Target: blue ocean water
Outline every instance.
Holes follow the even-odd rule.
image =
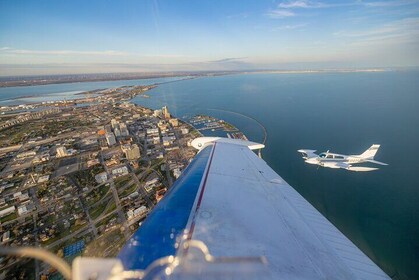
[[[136,97],[132,102],[155,109],[167,105],[174,116],[182,117],[197,114],[207,114],[229,121],[243,131],[253,141],[263,141],[264,131],[259,123],[266,128],[268,135],[263,157],[270,166],[320,211],[394,279],[419,279],[419,189],[418,178],[419,170],[419,71],[394,71],[392,72],[362,73],[265,74],[235,75],[203,78],[163,84],[148,92],[151,98]],[[359,154],[372,144],[382,144],[375,159],[391,164],[373,172],[355,172],[323,168],[305,164],[296,149],[305,148],[349,154]],[[144,80],[97,82],[0,89],[0,99],[4,100],[21,96],[53,94],[75,91],[82,91],[127,85],[144,84]]]
[[[162,85],[149,92],[150,99],[138,97],[133,102],[152,108],[168,105],[172,113],[178,116],[205,113],[230,121],[244,132],[251,140],[262,141],[263,131],[256,122],[232,113],[207,109],[220,109],[240,113],[256,119],[266,127],[268,136],[263,156],[270,166],[308,200],[390,275],[396,279],[419,279],[419,191],[418,177],[419,171],[419,75],[416,71],[401,72],[360,73],[270,74],[235,75],[197,79]],[[349,154],[359,154],[373,144],[381,144],[376,159],[390,164],[372,172],[355,172],[323,168],[305,164],[296,149],[307,148]]]

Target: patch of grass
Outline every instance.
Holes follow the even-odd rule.
[[[89,194],[88,197],[89,200],[88,201],[90,205],[92,205],[94,204],[104,197],[108,192],[110,188],[110,186],[109,185],[105,185],[98,188],[93,189]]]
[[[115,186],[117,189],[124,186],[126,184],[131,180],[131,176],[128,174],[129,175],[125,175],[118,178],[114,180]]]
[[[122,197],[124,197],[132,193],[137,189],[137,185],[135,183],[131,185],[125,189],[124,190],[120,195]]]
[[[106,207],[109,202],[110,201],[107,201],[100,203],[94,207],[90,208],[89,211],[90,216],[93,220],[99,217],[104,211]]]
[[[16,213],[12,213],[10,214],[5,216],[1,218],[0,219],[0,223],[4,223],[15,219],[17,218],[17,214]]]
[[[116,205],[114,201],[113,201],[109,207],[108,208],[105,214],[106,214],[110,213],[116,209]]]

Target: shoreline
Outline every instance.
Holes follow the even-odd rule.
[[[189,76],[178,79],[170,81],[157,82],[149,84],[141,85],[143,84],[133,85],[129,86],[125,85],[117,87],[101,88],[90,90],[83,91],[79,91],[71,95],[77,97],[73,99],[66,100],[68,102],[83,102],[84,99],[97,97],[101,95],[105,95],[107,94],[102,92],[107,91],[112,89],[135,88],[146,88],[151,89],[159,85],[167,84],[181,81],[192,80],[200,77],[191,77]],[[13,102],[19,100],[23,100],[31,98],[41,98],[57,94],[68,93],[66,92],[58,92],[56,93],[46,93],[38,95],[29,95],[13,97],[2,100],[0,102],[4,103],[8,103]],[[2,106],[0,106],[5,108],[7,107],[30,106],[35,106],[44,102],[49,104],[58,103],[63,103],[64,99],[56,99],[58,100],[49,101],[47,100],[39,102],[25,102],[18,104],[13,104]],[[84,98],[77,98],[78,96],[87,96]],[[144,95],[144,97],[148,97],[143,93],[137,95]],[[98,95],[96,96],[90,96],[92,95]],[[32,85],[35,86],[40,86],[38,85]]]
[[[196,72],[179,73],[175,73],[167,75],[162,74],[158,75],[132,76],[127,76],[111,77],[113,76],[106,77],[69,79],[65,77],[80,76],[85,76],[83,75],[56,75],[57,79],[39,79],[40,76],[30,76],[18,77],[14,80],[4,81],[1,80],[9,77],[0,77],[0,88],[17,87],[23,87],[38,86],[60,84],[72,84],[83,83],[96,82],[119,81],[145,80],[149,79],[153,79],[174,78],[178,77],[182,80],[204,77],[220,76],[234,74],[239,73],[234,71],[230,72],[225,71],[223,72],[206,72],[202,73]],[[179,80],[173,80],[175,81],[159,82],[154,84],[159,84],[178,81]],[[64,77],[63,79],[59,79],[60,76]],[[96,74],[99,76],[101,74]],[[32,78],[34,80],[29,80]]]
[[[189,77],[193,78],[245,74],[303,74],[326,73],[369,73],[410,70],[412,68],[382,67],[376,67],[378,68],[350,69],[313,69],[297,70],[287,69],[279,70],[272,69],[250,70],[211,71],[193,72],[168,73],[150,74],[137,74],[123,73],[85,74],[54,75],[36,76],[20,76],[12,77],[8,76],[0,77],[0,88],[15,87],[35,86],[59,84],[92,82],[119,81],[126,81],[148,79],[170,78],[181,77]],[[11,78],[8,80],[4,79]]]

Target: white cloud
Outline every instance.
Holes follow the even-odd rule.
[[[283,18],[295,16],[295,13],[291,11],[283,9],[276,9],[278,10],[273,10],[267,13],[267,17],[268,16],[271,18]]]
[[[164,58],[171,59],[182,58],[186,58],[190,56],[179,54],[157,54],[153,53],[149,54],[128,52],[111,50],[99,51],[87,51],[65,50],[40,50],[20,49],[16,49],[8,47],[0,47],[0,55],[5,56],[9,55],[27,57],[45,57],[43,56],[52,57],[83,57],[85,56],[102,58],[100,57],[116,57],[114,58],[122,57],[149,58]]]
[[[344,39],[346,38],[351,40],[350,44],[360,46],[378,45],[383,46],[383,44],[401,45],[407,43],[419,42],[419,18],[407,18],[405,19],[399,20],[391,22],[378,26],[369,29],[358,31],[340,31],[333,34],[336,37]]]
[[[305,0],[297,0],[295,1],[290,1],[282,2],[277,6],[280,8],[290,9],[295,8],[318,8],[330,6],[321,2],[317,2]]]
[[[277,7],[277,9],[272,10],[266,14],[271,18],[284,18],[289,17],[296,16],[296,13],[293,11],[296,9],[320,8],[325,8],[334,6],[334,5],[322,3],[322,2],[313,1],[305,0],[296,0],[292,1],[285,1],[280,3]]]
[[[289,1],[280,3],[279,6],[281,8],[307,8],[308,4],[307,1],[301,0],[297,1]]]
[[[111,50],[101,51],[85,51],[63,50],[37,50],[19,49],[15,49],[7,47],[2,47],[1,49],[0,47],[0,52],[3,53],[23,55],[85,55],[92,56],[90,55],[97,56],[120,56],[129,55],[129,53]]]
[[[292,25],[283,25],[276,28],[273,30],[290,30],[299,29],[306,26],[308,24],[296,24]]]
[[[402,6],[411,4],[415,3],[415,1],[409,0],[401,1],[403,0],[400,0],[396,1],[380,1],[364,2],[360,2],[364,5],[368,7],[389,7]]]

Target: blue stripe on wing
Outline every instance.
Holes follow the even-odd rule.
[[[156,206],[138,230],[125,245],[118,256],[123,263],[125,269],[144,269],[155,260],[165,256],[175,255],[176,251],[175,245],[177,236],[183,233],[189,218],[211,151],[212,145],[202,150],[187,167],[162,200]]]

